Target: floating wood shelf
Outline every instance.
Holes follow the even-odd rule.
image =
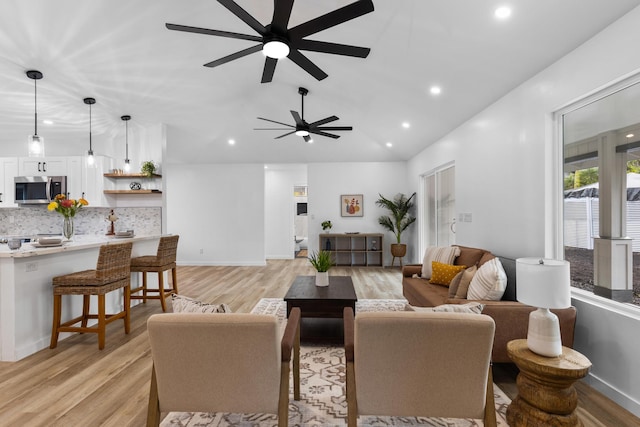
[[[105,172],[104,177],[117,179],[121,178],[125,179],[126,178],[158,178],[162,177],[162,175],[156,174],[154,174],[150,177],[146,175],[140,173],[120,174],[110,173],[106,173]]]
[[[104,190],[104,194],[160,194],[163,192],[160,190]]]

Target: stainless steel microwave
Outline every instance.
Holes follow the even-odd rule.
[[[20,176],[15,178],[15,203],[20,204],[47,204],[53,200],[57,194],[61,194],[66,195],[67,191],[67,176]]]

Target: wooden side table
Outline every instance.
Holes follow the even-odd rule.
[[[517,380],[518,394],[507,409],[507,419],[509,426],[547,427],[552,426],[583,426],[575,411],[578,403],[577,393],[573,385],[575,381],[587,376],[592,363],[584,356],[578,352],[566,347],[562,347],[562,354],[557,357],[545,357],[532,352],[527,348],[527,339],[511,340],[507,345],[507,353],[520,370]]]

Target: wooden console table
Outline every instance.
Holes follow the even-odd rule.
[[[578,403],[577,393],[573,385],[575,381],[587,376],[592,363],[579,352],[566,347],[562,347],[562,354],[557,357],[545,357],[532,352],[527,348],[527,339],[511,340],[507,345],[508,354],[520,370],[517,380],[518,394],[507,409],[507,422],[511,427],[522,426],[534,427],[561,426],[583,426],[575,411]]]

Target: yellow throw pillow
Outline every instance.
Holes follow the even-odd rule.
[[[441,263],[436,261],[432,261],[432,273],[430,281],[431,284],[443,285],[448,287],[453,278],[461,271],[466,268],[466,266],[460,265],[454,265]]]

